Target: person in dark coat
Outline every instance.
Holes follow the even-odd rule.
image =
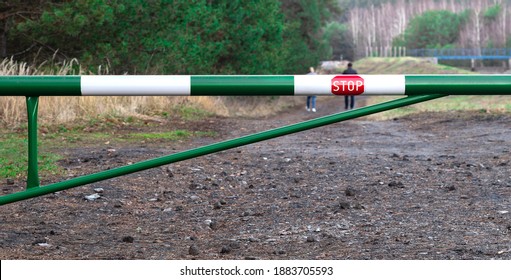
[[[352,96],[345,96],[345,110],[352,109],[354,108],[355,102],[355,96],[351,95]],[[356,70],[352,68],[353,66],[352,62],[348,63],[348,68],[345,70],[344,70],[342,74],[349,75],[356,75],[358,74]]]

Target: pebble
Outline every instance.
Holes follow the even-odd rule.
[[[355,189],[354,189],[350,187],[348,187],[345,191],[345,195],[348,196],[355,196],[356,192]]]
[[[210,228],[214,230],[218,229],[219,227],[219,226],[218,222],[214,221],[212,221],[209,225]]]
[[[221,202],[216,202],[213,207],[215,209],[221,209],[222,207],[222,206]]]
[[[403,188],[405,187],[403,183],[399,181],[395,182],[397,181],[393,181],[388,184],[389,187]]]
[[[336,227],[341,230],[348,230],[349,228],[349,224],[346,222],[344,221],[341,223],[336,224]]]
[[[37,245],[43,243],[47,243],[46,239],[39,239],[37,240],[33,242],[32,241],[32,245]]]
[[[343,202],[345,201],[339,203],[340,210],[341,209],[350,209],[350,205],[349,202]]]
[[[241,247],[239,242],[235,241],[232,241],[229,245],[230,248],[233,249],[239,249]]]
[[[15,182],[14,179],[8,178],[6,180],[6,184],[9,185],[14,185]]]
[[[316,241],[315,237],[311,236],[308,236],[307,238],[307,242],[316,242]]]
[[[198,247],[194,244],[190,246],[188,252],[190,255],[194,255],[195,256],[200,254],[200,249],[199,251]]]
[[[104,189],[102,188],[94,188],[94,192],[99,193],[103,193],[104,191]]]
[[[353,205],[353,209],[360,210],[365,209],[365,208],[362,204],[358,203],[356,203]]]
[[[97,193],[83,197],[87,200],[90,201],[94,201],[99,198],[102,197]]]
[[[226,246],[223,246],[220,252],[222,254],[227,254],[231,252],[232,250],[232,248],[228,245],[224,245]]]
[[[122,238],[122,242],[128,243],[132,243],[134,242],[134,238],[131,236],[125,236]]]
[[[169,178],[175,177],[174,176],[173,171],[171,167],[169,167],[171,166],[167,167],[166,171]]]
[[[250,210],[246,210],[248,211],[244,211],[242,214],[242,217],[252,216],[255,214]]]

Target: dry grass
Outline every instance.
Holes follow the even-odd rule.
[[[258,117],[271,115],[284,109],[302,104],[304,100],[294,97],[166,97],[139,96],[135,97],[40,97],[39,115],[40,123],[46,125],[69,124],[78,120],[99,119],[105,116],[130,117],[143,118],[148,117],[169,116],[173,118],[173,114],[179,114],[180,108],[184,106],[207,112],[214,115],[223,116],[248,117]],[[367,58],[356,62],[354,67],[362,74],[448,74],[469,74],[470,72],[455,68],[441,65],[436,65],[422,59],[412,58]],[[91,73],[85,71],[76,60],[60,63],[50,61],[36,66],[32,66],[5,58],[0,64],[0,75],[86,75]],[[15,127],[26,124],[26,106],[24,97],[10,97],[0,97],[0,127]],[[495,97],[485,97],[475,100],[467,100],[480,105],[490,103],[490,106],[467,109],[480,109],[509,111],[509,102]],[[431,110],[436,109],[451,110],[442,105],[453,103],[443,103],[447,98],[439,102],[432,103],[434,108],[426,108],[416,107],[420,110]],[[103,74],[108,74],[108,68],[99,68],[96,72]],[[376,98],[368,100],[369,104],[383,100]],[[498,108],[491,104],[500,104]],[[380,118],[381,114],[375,117]],[[336,69],[340,71],[345,69]]]
[[[272,100],[261,98],[253,97],[231,99],[223,97],[182,97],[136,96],[134,97],[41,97],[39,102],[39,122],[44,125],[52,125],[70,123],[80,120],[95,119],[107,116],[127,117],[131,116],[141,118],[148,116],[168,115],[180,111],[175,108],[187,106],[206,111],[212,114],[222,116],[263,116],[271,114],[294,103],[293,99],[285,98],[276,98]],[[47,62],[36,66],[31,66],[25,63],[16,62],[11,59],[4,59],[0,64],[0,75],[78,75],[91,74],[84,71],[76,60],[60,63]],[[26,123],[26,106],[24,97],[1,96],[0,101],[0,126],[5,127],[16,127]],[[108,69],[97,69],[100,74],[108,74]]]
[[[440,64],[435,64],[428,60],[423,58],[407,57],[399,57],[376,58],[372,57],[362,59],[356,62],[354,66],[360,74],[475,74],[472,72],[458,68],[453,67]]]

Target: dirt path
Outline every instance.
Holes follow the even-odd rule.
[[[388,121],[353,120],[166,166],[2,207],[0,235],[0,259],[7,259],[340,259],[511,259],[511,117],[478,113],[421,114]],[[213,119],[194,124],[198,127],[214,129],[220,133],[217,139],[204,138],[182,143],[163,143],[125,147],[116,145],[113,152],[96,147],[67,150],[65,164],[75,176],[91,172],[276,127],[336,112],[342,107],[342,100],[318,99],[318,113],[308,113],[302,107],[268,119]],[[86,201],[83,196],[95,193],[94,188],[102,188],[101,199]],[[12,190],[13,186],[2,186],[4,193]]]

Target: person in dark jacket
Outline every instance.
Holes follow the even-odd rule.
[[[355,96],[351,95],[352,96],[345,96],[345,110],[352,109],[354,108],[355,102]],[[342,74],[349,75],[356,75],[358,74],[356,70],[352,68],[353,66],[352,62],[348,63],[348,68],[345,70],[344,70]]]

